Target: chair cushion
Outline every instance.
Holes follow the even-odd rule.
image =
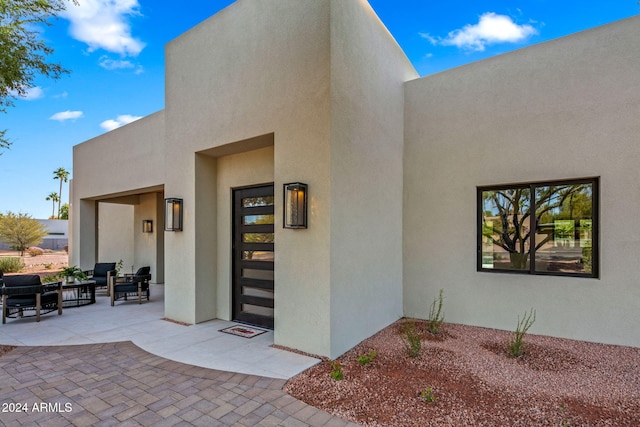
[[[135,274],[136,276],[149,275],[150,273],[150,267],[146,266],[144,267],[139,268]]]
[[[26,295],[12,296],[7,298],[7,307],[35,307],[36,303],[36,295],[34,294],[32,295]],[[47,304],[56,304],[58,300],[58,296],[57,292],[46,292],[41,295],[41,305],[43,306]]]
[[[122,283],[114,286],[114,290],[116,293],[133,292],[137,292],[138,288],[137,284],[135,283]]]
[[[107,280],[106,276],[93,276],[92,279],[93,280],[96,282],[96,286],[107,286]]]
[[[7,307],[35,307],[36,301],[36,295],[20,295],[22,296],[7,297]],[[42,305],[42,300],[41,303]]]
[[[38,275],[13,275],[11,276],[4,276],[3,279],[5,286],[9,287],[16,286],[22,286],[41,285],[41,280]]]
[[[96,263],[94,267],[93,274],[94,279],[96,276],[101,277],[106,277],[108,271],[115,270],[116,267],[116,263]]]

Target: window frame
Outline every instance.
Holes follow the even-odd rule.
[[[600,279],[599,256],[600,201],[599,177],[587,177],[587,178],[541,181],[507,184],[477,186],[477,255],[476,264],[478,272],[482,272],[547,276],[554,276]],[[538,206],[535,200],[535,189],[539,187],[552,186],[575,185],[577,184],[590,184],[592,188],[592,269],[591,273],[576,273],[541,271],[535,270],[536,250],[535,231],[537,227],[536,211]],[[529,248],[530,253],[529,260],[529,268],[520,270],[514,269],[500,269],[486,268],[482,267],[483,249],[482,233],[483,227],[483,192],[518,188],[530,188],[530,209],[533,214],[529,217],[530,234]]]

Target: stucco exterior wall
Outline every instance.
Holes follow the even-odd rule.
[[[166,292],[166,316],[190,323],[202,318],[200,312],[211,313],[217,302],[213,297],[207,307],[195,304],[199,289],[211,286],[199,273],[196,263],[196,180],[195,153],[263,135],[274,134],[273,160],[276,202],[276,221],[282,216],[282,183],[300,180],[309,184],[311,195],[310,228],[297,232],[276,227],[276,298],[275,341],[280,344],[294,346],[311,352],[324,353],[329,346],[329,217],[330,213],[329,146],[329,1],[301,0],[284,0],[276,2],[236,2],[172,42],[166,47],[166,99],[167,143],[166,158],[171,160],[173,167],[167,170],[165,185],[165,195],[184,198],[185,213],[183,233],[166,233],[165,256],[172,261],[166,270]],[[286,312],[287,316],[278,316],[277,311]]]
[[[164,266],[163,257],[164,247],[163,242],[164,238],[163,223],[163,200],[162,193],[155,192],[143,194],[139,196],[139,203],[133,206],[134,210],[131,234],[134,244],[134,272],[141,267],[147,266],[151,267],[152,282],[157,283],[164,283]],[[153,231],[145,234],[142,230],[142,224],[143,220],[153,220]],[[131,222],[131,218],[127,219]]]
[[[640,199],[637,184],[640,180],[638,136],[640,132],[640,18],[630,19],[410,82],[405,86],[404,253],[404,314],[427,317],[429,305],[440,289],[444,289],[446,320],[451,322],[514,330],[517,317],[533,306],[537,311],[537,321],[529,332],[606,343],[640,345],[640,334],[636,326],[640,321],[637,261],[640,256],[640,238],[634,230]],[[600,279],[593,279],[482,273],[476,271],[476,186],[582,177],[600,176]]]
[[[74,164],[73,163],[74,176],[82,176],[82,180],[74,184],[74,198],[92,198],[155,186],[162,183],[165,170],[164,141],[165,126],[164,111],[160,111],[144,118],[75,146],[73,150]]]
[[[134,209],[132,205],[106,203],[99,203],[98,236],[98,240],[100,243],[98,250],[98,256],[95,262],[114,262],[123,261],[122,273],[130,273],[131,267],[135,264],[134,221],[133,223]],[[94,265],[85,265],[84,268],[88,269],[92,269]]]
[[[331,357],[337,356],[402,316],[402,230],[403,130],[404,82],[419,76],[400,48],[366,1],[362,0],[351,1],[333,0],[331,4],[331,240]]]
[[[231,318],[231,188],[275,182],[275,343],[334,358],[403,315],[426,317],[432,300],[444,288],[446,321],[513,330],[518,315],[533,306],[539,315],[531,332],[619,344],[640,345],[637,276],[634,269],[640,254],[639,238],[633,233],[634,215],[640,208],[639,178],[640,88],[639,17],[420,79],[413,67],[365,0],[245,0],[236,2],[166,46],[166,110],[74,147],[74,179],[71,186],[71,263],[90,269],[96,260],[108,257],[137,265],[151,265],[155,281],[165,280],[165,317],[189,323]],[[480,273],[476,271],[476,187],[486,185],[600,176],[600,279]],[[282,184],[299,181],[309,184],[309,227],[304,230],[282,229]],[[163,232],[163,196],[184,199],[183,232]],[[141,233],[142,219],[154,219],[154,235]],[[105,227],[125,230],[111,235],[104,232]],[[118,213],[102,206],[119,203]]]
[[[232,244],[232,188],[247,186],[256,184],[273,182],[274,170],[273,166],[274,152],[274,146],[217,158],[217,204],[218,208],[217,223],[217,249],[216,296],[217,318],[231,320],[232,312],[231,306],[232,302],[232,256],[231,252]],[[287,314],[277,311],[275,316]],[[282,295],[281,299],[285,299],[287,295]],[[276,224],[277,229],[281,224]]]
[[[101,245],[95,241],[93,236],[98,226],[97,219],[100,214],[95,201],[119,196],[143,192],[153,187],[155,192],[164,182],[165,159],[164,154],[165,129],[164,113],[161,111],[73,147],[73,171],[74,179],[71,187],[70,220],[70,232],[72,241],[70,245],[70,262],[75,265],[80,265],[84,268],[92,268],[98,255],[96,252]],[[111,249],[103,245],[101,250],[110,251]],[[128,221],[135,220],[132,215]]]

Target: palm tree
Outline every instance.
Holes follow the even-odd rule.
[[[51,192],[46,198],[47,201],[51,200],[52,202],[52,212],[51,219],[55,219],[55,203],[59,201],[59,198],[58,193],[54,192]]]
[[[62,186],[63,182],[68,182],[69,172],[63,168],[61,167],[59,168],[53,172],[54,176],[54,179],[59,179],[60,181],[60,187],[58,195],[58,212],[57,219],[60,219],[60,209],[62,197]]]

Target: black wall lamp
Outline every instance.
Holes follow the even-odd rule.
[[[298,183],[292,183],[284,184],[284,204],[283,227],[291,229],[307,229],[307,208],[308,188],[307,184],[296,182]]]
[[[153,231],[153,221],[151,220],[143,220],[142,223],[142,232],[145,233],[152,233]]]
[[[182,231],[183,227],[183,199],[175,198],[165,198],[165,231]]]

